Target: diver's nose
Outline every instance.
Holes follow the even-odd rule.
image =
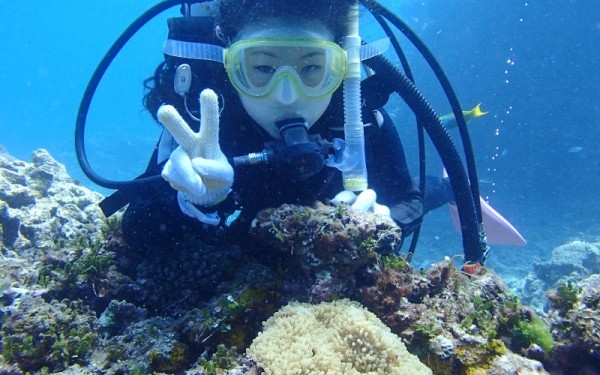
[[[275,91],[275,95],[280,104],[285,105],[289,105],[294,103],[298,98],[298,94],[297,90],[293,84],[292,80],[287,75],[281,79]]]

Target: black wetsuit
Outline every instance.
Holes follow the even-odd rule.
[[[422,195],[411,179],[407,166],[401,141],[394,124],[385,111],[381,110],[384,120],[382,124],[378,124],[373,111],[378,110],[382,103],[381,91],[368,92],[379,85],[370,85],[368,80],[363,86],[363,122],[370,125],[365,127],[366,160],[368,173],[369,187],[377,192],[377,202],[390,208],[392,217],[401,227],[406,235],[414,230],[421,221],[424,210]],[[242,212],[232,226],[220,230],[245,233],[252,220],[260,210],[286,203],[304,205],[311,205],[316,201],[330,199],[343,190],[341,171],[325,166],[320,172],[304,181],[292,181],[276,166],[264,164],[260,165],[235,167],[233,190],[226,201],[218,205],[222,218],[237,208]],[[159,181],[149,189],[132,197],[123,219],[123,231],[128,242],[139,244],[144,242],[161,243],[176,241],[185,233],[195,233],[208,235],[217,230],[182,213],[176,199],[177,192],[164,181]],[[226,99],[220,123],[220,144],[223,152],[229,158],[263,150],[265,142],[273,140],[247,114],[235,92],[215,90]],[[343,138],[343,109],[341,87],[334,95],[331,103],[324,115],[309,129],[309,134],[319,134],[328,141],[334,137]],[[147,174],[159,174],[164,164],[157,164],[156,151],[148,167]],[[197,127],[198,123],[190,120],[181,105],[175,105],[191,126]]]

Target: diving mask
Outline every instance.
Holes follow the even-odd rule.
[[[287,79],[301,95],[310,98],[320,98],[331,94],[339,87],[344,78],[346,70],[346,52],[335,43],[317,39],[255,38],[257,39],[244,39],[232,44],[225,52],[225,67],[233,85],[239,92],[252,97],[264,97],[270,95],[282,81]]]

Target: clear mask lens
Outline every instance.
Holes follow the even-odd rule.
[[[309,39],[297,40],[271,39],[252,39],[235,42],[226,52],[225,65],[230,78],[235,88],[242,93],[254,97],[263,97],[271,94],[284,78],[295,86],[296,90],[306,97],[317,98],[330,94],[337,89],[343,80],[346,70],[346,55],[344,50],[335,43],[326,41]]]

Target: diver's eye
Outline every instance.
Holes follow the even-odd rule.
[[[304,84],[310,87],[315,87],[321,83],[324,74],[323,71],[324,70],[322,65],[312,64],[306,66],[301,69],[301,78]]]
[[[319,72],[322,68],[322,66],[314,64],[313,65],[309,65],[302,68],[302,74],[313,74]]]
[[[260,66],[255,66],[254,69],[256,72],[264,74],[272,74],[274,73],[276,69],[274,67],[266,65],[258,65]]]

